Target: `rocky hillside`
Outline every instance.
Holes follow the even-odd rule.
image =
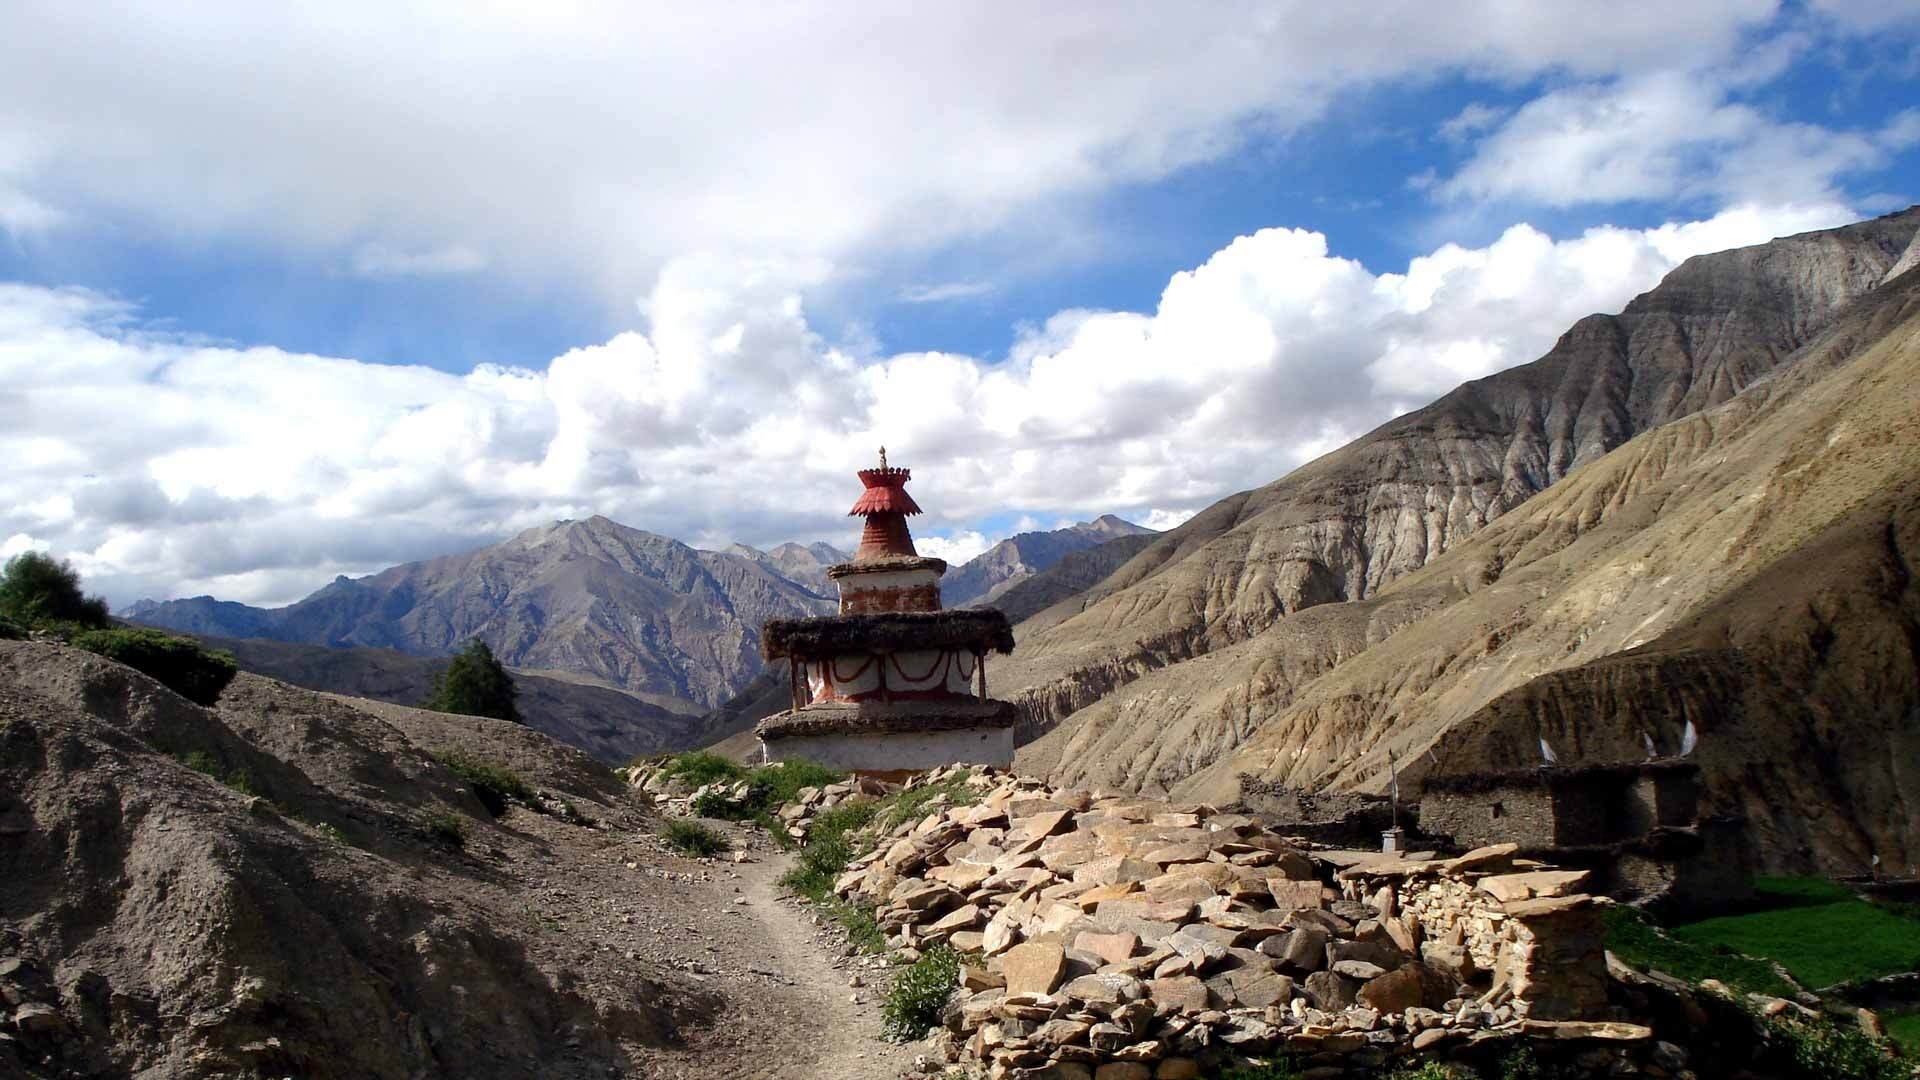
[[[1230,500],[1133,560],[1081,615],[1022,640],[1023,650],[1093,659],[1030,698],[1044,725],[1076,704],[1092,704],[1025,751],[1022,766],[1077,780],[1222,798],[1244,773],[1292,784],[1382,790],[1389,747],[1418,775],[1536,764],[1543,734],[1567,761],[1639,758],[1643,731],[1670,753],[1688,720],[1699,729],[1712,809],[1746,816],[1763,859],[1774,867],[1858,871],[1874,851],[1896,869],[1920,861],[1919,689],[1920,601],[1912,585],[1920,543],[1920,274],[1882,281],[1910,244],[1920,212],[1881,220],[1691,261],[1617,317],[1584,320],[1545,361],[1468,387],[1263,491]],[[1426,445],[1451,430],[1453,448],[1427,462],[1436,471],[1468,451],[1492,463],[1469,488],[1426,487],[1427,511],[1399,504],[1406,487],[1367,480],[1366,467]],[[1339,477],[1376,511],[1308,529],[1304,517],[1336,510]],[[1116,651],[1114,621],[1129,610],[1162,629],[1157,640]],[[1477,492],[1498,520],[1455,532],[1449,507],[1474,506]],[[1532,460],[1560,482],[1519,504]],[[1344,568],[1312,556],[1328,544],[1369,554]],[[1194,605],[1192,620],[1151,619],[1178,598]],[[1463,404],[1490,401],[1476,427],[1467,427]],[[1259,507],[1289,489],[1303,504]]]
[[[1104,515],[1090,522],[1082,522],[1058,530],[1025,532],[1000,541],[985,552],[948,572],[941,581],[943,603],[950,607],[987,605],[998,606],[999,598],[1010,589],[1059,563],[1064,557],[1101,546],[1114,539],[1155,535],[1154,531],[1111,515]]]
[[[572,672],[513,671],[521,714],[529,727],[611,764],[622,764],[638,755],[697,747],[707,737],[699,708],[674,698],[648,698]],[[242,669],[305,688],[406,705],[416,704],[429,696],[434,678],[445,666],[446,661],[363,646],[336,648],[252,639],[234,639],[200,635],[210,645],[233,652]]]
[[[1228,497],[1162,537],[1087,594],[1083,610],[1054,626],[1024,635],[1007,684],[1031,687],[1026,708],[1040,731],[1144,672],[1243,640],[1315,604],[1368,598],[1579,467],[1651,428],[1731,399],[1825,329],[1849,303],[1878,286],[1920,230],[1920,207],[1859,224],[1690,259],[1620,313],[1581,319],[1541,360],[1470,383],[1257,490]]]
[[[521,870],[597,834],[528,810],[503,829],[433,753],[457,747],[504,762],[589,817],[630,827],[643,822],[605,767],[516,725],[398,709],[383,720],[348,704],[243,673],[213,710],[191,705],[138,672],[62,646],[0,641],[0,820],[10,871],[0,883],[0,950],[8,954],[7,999],[36,1005],[34,1024],[0,1047],[0,1073],[17,1053],[33,1076],[187,1075],[416,1076],[423,1070],[481,1076],[605,1076],[681,1042],[681,1029],[715,1015],[721,1000],[684,975],[578,951],[531,916],[532,897],[510,886]],[[465,831],[466,851],[435,837]]]
[[[724,701],[758,672],[757,629],[768,618],[806,616],[832,610],[832,602],[771,569],[764,559],[694,549],[677,541],[596,517],[531,529],[490,548],[395,567],[358,580],[344,577],[285,609],[257,609],[207,598],[140,605],[126,613],[138,622],[189,632],[332,646],[374,646],[422,656],[446,656],[472,637],[482,639],[510,666],[589,674],[628,691],[683,699],[709,707]]]

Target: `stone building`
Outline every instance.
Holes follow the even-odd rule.
[[[1699,767],[1690,761],[1670,759],[1549,767],[1495,773],[1429,776],[1423,782],[1418,816],[1420,832],[1462,848],[1513,842],[1528,856],[1593,870],[1597,890],[1627,901],[1655,901],[1684,908],[1708,905],[1751,894],[1751,876],[1738,823],[1701,817]]]
[[[857,472],[865,490],[848,514],[865,519],[860,544],[853,559],[828,570],[840,593],[840,612],[835,616],[771,621],[762,629],[762,653],[770,663],[786,661],[791,687],[791,707],[762,721],[755,729],[769,761],[801,758],[861,773],[902,774],[960,762],[1006,766],[1012,764],[1015,706],[987,697],[987,655],[1012,652],[1013,638],[1006,615],[994,609],[942,609],[939,586],[946,562],[917,554],[905,518],[923,512],[905,489],[911,470],[888,467],[883,448],[880,467]]]

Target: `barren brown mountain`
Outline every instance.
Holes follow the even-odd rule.
[[[1242,771],[1303,786],[1383,788],[1387,746],[1424,769],[1458,771],[1536,763],[1539,734],[1583,761],[1639,757],[1642,728],[1671,751],[1687,719],[1700,727],[1715,807],[1748,815],[1774,865],[1858,869],[1870,850],[1911,866],[1916,815],[1913,567],[1917,382],[1912,273],[1887,278],[1913,241],[1920,210],[1689,261],[1620,315],[1584,319],[1540,362],[1469,385],[1264,489],[1225,500],[1150,548],[1085,597],[1071,618],[1024,635],[1016,660],[1036,741],[1023,750],[1022,766],[1078,781],[1224,797]]]

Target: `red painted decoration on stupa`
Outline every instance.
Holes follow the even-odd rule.
[[[881,467],[857,471],[865,490],[849,512],[849,516],[864,516],[866,520],[855,558],[856,562],[895,557],[918,557],[905,518],[923,512],[903,487],[911,478],[911,469],[887,467],[885,448],[881,448]]]

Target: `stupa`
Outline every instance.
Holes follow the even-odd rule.
[[[768,662],[786,661],[791,682],[791,708],[762,720],[756,730],[768,761],[805,759],[843,770],[871,774],[903,774],[955,763],[1011,765],[1016,711],[1012,704],[987,697],[986,658],[989,652],[1010,653],[1015,642],[1005,614],[990,608],[942,609],[939,584],[947,563],[917,553],[905,518],[923,512],[905,489],[912,471],[889,466],[882,447],[879,467],[857,471],[865,490],[848,514],[865,518],[860,543],[853,560],[829,568],[827,576],[839,586],[840,610],[835,616],[769,621],[762,629],[762,651]]]

